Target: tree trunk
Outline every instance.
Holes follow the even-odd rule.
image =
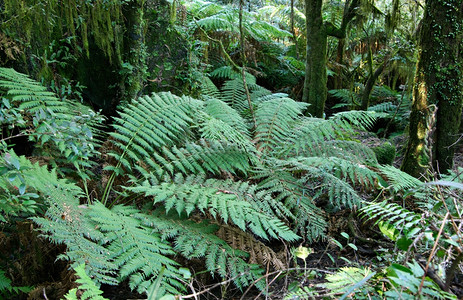
[[[298,60],[299,58],[299,54],[298,47],[297,38],[295,30],[294,21],[294,1],[296,0],[291,0],[290,6],[291,4],[290,11],[290,23],[292,38],[294,44],[295,50],[295,55]]]
[[[322,0],[305,0],[307,36],[307,47],[306,70],[302,100],[309,103],[308,113],[315,117],[323,117],[325,103],[327,95],[327,75],[326,71],[327,37],[332,36],[341,39],[345,38],[347,26],[351,20],[355,17],[358,6],[360,2],[359,0],[346,1],[345,10],[340,28],[335,27],[334,25],[328,22],[323,22],[322,13]]]
[[[413,105],[410,119],[409,140],[402,168],[406,172],[416,177],[424,173],[429,166],[428,160],[430,144],[433,144],[433,164],[437,171],[444,172],[448,171],[453,165],[454,145],[458,137],[458,129],[460,124],[463,100],[463,60],[459,51],[462,46],[463,32],[463,2],[459,0],[427,0],[420,38],[420,53],[415,82]],[[433,143],[430,143],[428,137],[432,129],[432,111],[437,107],[434,136],[432,138]]]
[[[127,30],[124,43],[125,43],[125,50],[123,70],[126,75],[123,78],[124,82],[122,83],[124,89],[123,93],[125,100],[130,101],[138,96],[141,91],[146,67],[146,54],[144,32],[144,6],[145,0],[131,0],[126,6],[124,10],[124,16],[126,20],[126,26]]]
[[[327,35],[325,26],[323,22],[322,13],[322,0],[306,0],[306,11],[307,43],[306,75],[305,77],[303,95],[303,101],[310,104],[308,111],[313,117],[323,117],[324,107],[327,95],[326,53],[327,49]]]

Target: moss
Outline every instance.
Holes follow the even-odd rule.
[[[394,145],[393,146],[390,142],[386,142],[381,145],[372,148],[376,155],[377,159],[380,164],[383,164],[392,165],[393,162],[396,156],[396,149]]]

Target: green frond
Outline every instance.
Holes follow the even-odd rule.
[[[231,80],[225,82],[221,90],[221,96],[220,100],[224,101],[241,114],[249,110],[249,106],[247,100],[247,98],[244,87],[243,82],[239,77],[235,79]]]
[[[424,184],[418,179],[392,166],[385,165],[379,167],[381,173],[386,176],[391,187],[396,191],[407,191],[405,190],[416,188]]]
[[[345,299],[347,295],[357,295],[361,297],[358,293],[365,297],[368,297],[368,294],[373,291],[373,288],[369,286],[365,286],[366,282],[373,277],[376,273],[367,268],[343,267],[335,273],[327,275],[326,278],[327,282],[321,285],[324,287],[329,289],[332,293],[341,294],[345,294],[341,298]]]
[[[78,299],[77,292],[77,287],[71,290],[64,296],[68,300],[75,300],[79,299],[86,300],[109,300],[100,295],[104,293],[98,287],[85,272],[85,264],[81,264],[74,267],[76,274],[79,278],[75,281],[79,284],[79,289],[84,291]]]
[[[98,226],[87,217],[90,207],[79,207],[79,202],[77,198],[60,187],[56,187],[50,186],[48,203],[50,206],[44,217],[35,217],[31,219],[40,227],[43,234],[54,243],[67,245],[67,249],[66,253],[58,258],[74,261],[78,264],[85,263],[87,267],[87,273],[98,282],[113,285],[118,284],[118,281],[114,278],[117,271],[117,266],[111,260],[110,253],[99,241],[105,241],[105,235],[98,230]]]
[[[188,143],[182,148],[178,148],[174,147],[170,149],[163,148],[163,154],[168,157],[168,166],[173,166],[178,170],[185,174],[200,173],[204,173],[220,174],[223,170],[234,174],[238,171],[246,175],[249,171],[251,166],[250,161],[254,159],[246,144],[242,145],[236,144],[228,144],[212,140],[207,141],[201,140],[197,143]]]
[[[275,148],[282,144],[293,131],[297,119],[302,116],[302,112],[307,105],[304,103],[298,102],[286,97],[282,97],[280,98],[275,98],[259,103],[256,110],[256,124],[255,137],[259,143],[258,147],[267,150]]]
[[[47,91],[47,89],[38,82],[29,78],[27,75],[17,72],[14,69],[0,68],[0,92],[2,91],[14,102],[18,103],[20,110],[26,110],[31,113],[36,113],[43,109],[53,113],[65,112],[67,108],[67,103],[57,98],[54,93]]]
[[[210,16],[218,13],[223,10],[223,6],[219,5],[215,3],[206,1],[199,0],[195,0],[193,1],[189,1],[185,3],[190,13],[197,17],[202,18],[206,16]]]
[[[249,129],[244,118],[241,117],[238,112],[229,106],[226,102],[216,99],[208,99],[205,104],[204,111],[209,115],[217,119],[222,121],[238,131],[245,136],[249,136]]]
[[[334,90],[329,90],[328,93],[332,96],[338,99],[345,106],[358,106],[361,102],[361,95],[351,90],[345,89],[332,89]],[[336,107],[340,107],[342,105],[337,104]]]
[[[201,258],[205,259],[206,267],[212,274],[219,274],[223,279],[228,278],[234,279],[234,283],[240,288],[247,286],[263,275],[263,269],[257,265],[254,265],[246,262],[249,255],[245,252],[232,247],[216,235],[219,226],[215,224],[211,224],[204,220],[198,223],[191,220],[186,219],[184,214],[180,215],[173,213],[167,213],[162,209],[158,209],[144,219],[144,224],[151,227],[162,235],[164,239],[174,239],[175,251],[188,259]],[[257,283],[258,288],[262,288],[262,283]]]
[[[211,141],[215,141],[221,144],[231,147],[237,146],[238,148],[242,149],[248,153],[256,153],[256,150],[254,146],[251,142],[248,136],[237,130],[228,124],[221,120],[206,116],[203,120],[199,125],[200,126],[199,130],[201,134],[201,138],[207,140]],[[254,156],[250,155],[248,160],[255,160]]]
[[[205,180],[200,177],[192,176],[185,178],[181,176],[177,176],[174,183],[166,182],[159,185],[152,185],[146,180],[142,185],[126,189],[138,193],[142,193],[148,197],[153,196],[154,203],[163,203],[167,212],[174,208],[179,214],[184,213],[191,214],[194,210],[211,216],[215,219],[227,223],[231,222],[245,232],[248,228],[256,235],[265,239],[274,238],[280,238],[291,241],[299,238],[281,221],[256,209],[253,205],[227,190],[221,190],[213,187],[217,181],[213,179]]]
[[[226,65],[227,66],[222,66],[215,69],[208,74],[213,78],[224,79],[232,80],[233,79],[237,79],[241,78],[241,74],[239,73],[230,66]],[[251,76],[253,76],[248,73],[245,75]]]
[[[275,39],[281,39],[291,37],[293,35],[289,32],[264,21],[253,21],[248,28],[250,35],[255,39],[259,41],[271,41]]]
[[[238,11],[232,8],[228,8],[230,9],[225,9],[213,15],[204,17],[194,22],[206,31],[226,31],[237,34],[239,33],[238,22]]]
[[[421,228],[421,216],[414,212],[410,211],[395,203],[388,203],[386,200],[381,202],[372,202],[363,207],[360,211],[364,218],[368,220],[375,220],[375,225],[381,222],[386,222],[394,226],[394,228],[402,232],[409,232],[413,229],[417,228]],[[416,230],[414,233],[416,234]]]
[[[125,107],[120,113],[120,117],[115,119],[117,124],[113,125],[117,132],[112,133],[113,142],[117,148],[119,148],[120,153],[112,153],[124,167],[130,170],[134,164],[142,161],[155,167],[151,161],[153,153],[157,151],[164,146],[171,146],[185,141],[189,133],[188,130],[192,122],[195,110],[194,106],[200,106],[201,102],[188,97],[179,97],[169,93],[160,93],[138,98],[131,104]]]
[[[383,102],[369,107],[368,110],[369,111],[381,112],[388,113],[393,112],[396,110],[397,106],[391,102]]]
[[[316,240],[326,235],[327,224],[324,212],[314,204],[312,198],[306,191],[306,186],[302,183],[289,171],[277,165],[256,170],[254,178],[260,181],[257,188],[255,205],[268,212],[273,213],[282,219],[288,220],[296,232],[300,232],[303,235],[310,241]]]
[[[349,130],[354,128],[362,130],[367,130],[373,126],[375,121],[380,117],[383,117],[384,115],[379,113],[366,111],[349,111],[347,112],[343,112],[337,113],[330,118],[332,122],[344,130]]]
[[[201,94],[203,98],[218,98],[219,96],[220,91],[208,76],[204,76],[200,86]]]
[[[177,263],[166,256],[174,255],[175,253],[169,244],[161,240],[160,236],[154,233],[150,227],[143,226],[141,221],[133,216],[139,212],[136,208],[119,205],[115,206],[110,210],[101,203],[97,202],[89,208],[88,217],[96,224],[100,232],[104,234],[104,240],[112,262],[119,271],[119,282],[128,277],[130,278],[130,287],[133,289],[137,288],[140,293],[146,292],[154,282],[155,278],[159,275],[160,270],[164,267],[166,268],[162,279],[160,294],[170,293],[175,294],[178,290],[182,289],[183,285],[178,278],[181,278],[181,274],[178,270]]]
[[[377,163],[374,152],[366,146],[358,142],[350,141],[351,137],[356,134],[356,129],[362,129],[366,127],[371,126],[378,115],[374,113],[368,113],[352,111],[349,112],[337,114],[327,120],[305,117],[300,119],[286,137],[284,141],[275,148],[279,156],[296,156],[300,155],[307,156],[334,156],[342,158],[349,157],[355,161],[360,162],[368,162],[374,165]]]
[[[66,189],[74,198],[82,195],[81,189],[75,185],[67,182],[66,180],[58,178],[56,170],[48,171],[46,166],[41,166],[37,163],[34,164],[24,156],[17,156],[12,149],[7,152],[0,154],[0,221],[5,221],[10,216],[29,216],[46,210],[46,203],[49,196],[48,192],[50,186],[55,187],[60,186]]]
[[[330,158],[324,159],[317,156],[312,158],[300,158],[290,159],[277,164],[278,165],[287,169],[287,170],[300,173],[303,172],[300,182],[310,190],[315,192],[314,187],[316,187],[317,193],[326,192],[328,199],[334,206],[339,208],[343,206],[351,208],[355,205],[360,206],[362,202],[362,199],[357,192],[346,179],[350,179],[355,183],[360,183],[366,187],[373,184],[376,173],[361,165],[350,165],[351,162],[335,158]]]

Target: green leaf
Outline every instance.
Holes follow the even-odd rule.
[[[311,254],[315,251],[311,248],[303,247],[301,244],[295,251],[295,256],[304,260]]]

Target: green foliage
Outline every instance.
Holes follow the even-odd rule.
[[[58,178],[55,170],[49,172],[46,166],[41,166],[37,163],[33,164],[23,156],[18,157],[12,150],[1,153],[0,160],[0,211],[3,213],[0,217],[0,222],[6,222],[9,216],[17,216],[28,217],[44,211],[46,207],[44,203],[49,195],[48,186],[59,186],[67,190],[71,195],[76,196],[81,195],[80,189],[74,185],[69,183],[65,180]]]
[[[378,163],[383,164],[391,165],[393,162],[396,156],[396,148],[389,142],[388,142],[383,143],[383,144],[373,148],[374,153],[375,152],[378,162]]]
[[[337,271],[336,273],[326,276],[327,283],[323,284],[323,286],[329,289],[336,294],[343,294],[339,299],[344,299],[347,297],[351,297],[354,293],[355,298],[359,298],[366,297],[372,291],[371,287],[362,287],[366,282],[376,274],[369,269],[365,268],[348,267],[344,267]]]
[[[80,169],[88,168],[94,165],[90,159],[98,154],[95,148],[99,145],[99,138],[100,133],[99,126],[103,120],[101,116],[81,104],[67,100],[62,100],[39,83],[22,74],[17,72],[12,69],[0,68],[0,95],[2,96],[0,124],[8,129],[7,134],[10,135],[2,139],[3,147],[5,147],[4,141],[25,135],[32,141],[36,142],[37,151],[44,156],[52,157],[51,164],[55,167],[59,167],[59,171],[65,173],[76,172],[86,180],[91,173],[79,172]],[[18,135],[13,129],[17,126],[22,130]]]
[[[255,209],[252,204],[244,200],[246,199],[244,195],[238,196],[232,192],[215,188],[214,186],[221,186],[227,187],[226,183],[221,183],[211,179],[205,181],[200,177],[190,177],[185,179],[180,176],[176,176],[174,183],[163,183],[154,186],[146,182],[138,187],[128,188],[132,191],[145,194],[146,197],[154,196],[154,203],[164,202],[167,212],[172,208],[176,210],[179,214],[183,212],[190,214],[196,209],[218,220],[219,219],[227,224],[230,221],[245,232],[247,227],[255,234],[260,237],[266,239],[270,237],[277,238],[281,238],[290,241],[298,240],[298,236],[293,233],[280,221]]]
[[[85,273],[97,284],[117,284],[128,278],[131,287],[141,293],[156,291],[156,296],[183,293],[190,279],[185,277],[174,257],[179,254],[187,259],[203,258],[207,271],[234,282],[239,289],[254,283],[261,289],[265,287],[261,277],[264,271],[259,264],[270,263],[279,269],[284,265],[265,244],[255,239],[295,242],[301,233],[310,242],[325,237],[327,224],[324,208],[335,210],[364,205],[359,189],[374,189],[379,177],[374,168],[377,164],[374,152],[352,139],[358,130],[370,127],[379,114],[370,112],[339,113],[326,120],[304,117],[305,104],[296,102],[283,93],[275,94],[257,85],[251,76],[249,83],[256,122],[253,128],[243,84],[239,78],[226,81],[220,91],[208,81],[203,100],[160,93],[140,97],[121,109],[111,132],[109,176],[101,199],[80,206],[82,191],[76,185],[57,178],[55,171],[49,171],[11,153],[5,153],[1,179],[6,183],[5,198],[12,206],[10,213],[23,213],[24,203],[11,202],[17,194],[35,193],[46,212],[44,216],[34,207],[29,207],[29,214],[47,238],[55,243],[66,245],[67,251],[60,258],[70,260],[75,266],[85,263]],[[137,203],[136,207],[120,203]],[[12,185],[20,186],[17,191]]]
[[[388,269],[388,278],[391,282],[392,288],[386,291],[385,295],[392,299],[417,299],[415,298],[424,299],[434,298],[437,299],[457,299],[456,296],[449,293],[444,292],[427,276],[423,282],[422,278],[425,274],[421,266],[415,261],[407,263],[408,267],[397,264],[392,264]]]
[[[33,289],[30,287],[14,287],[11,285],[12,281],[6,276],[4,271],[0,269],[0,298],[1,300],[6,299],[10,299],[15,296],[19,295],[22,293],[27,293]]]
[[[79,278],[75,281],[79,284],[79,289],[84,291],[78,299],[77,293],[78,289],[76,288],[69,291],[64,297],[68,300],[75,300],[79,299],[86,300],[107,300],[107,298],[102,297],[101,294],[103,293],[98,287],[85,272],[85,264],[82,264],[74,267],[76,274]]]

